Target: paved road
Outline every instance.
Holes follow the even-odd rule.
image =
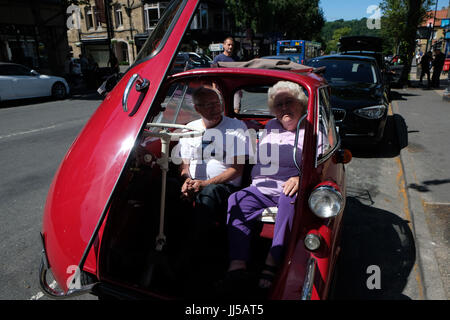
[[[348,180],[347,206],[344,218],[343,247],[341,268],[338,280],[338,293],[342,299],[414,299],[445,298],[442,275],[448,272],[445,255],[448,251],[448,243],[438,240],[448,233],[448,223],[443,225],[447,233],[442,233],[442,224],[438,213],[423,213],[425,207],[420,199],[425,199],[426,203],[435,204],[439,201],[447,201],[444,188],[450,171],[444,166],[430,170],[426,163],[442,161],[450,149],[446,140],[436,144],[432,137],[448,129],[442,116],[438,124],[430,117],[442,114],[446,105],[435,106],[436,112],[427,114],[430,120],[422,121],[423,105],[441,102],[439,94],[433,91],[427,92],[412,89],[405,91],[399,90],[389,118],[388,139],[382,148],[353,150],[354,160],[347,166]],[[86,97],[58,102],[42,101],[24,106],[16,106],[0,109],[0,173],[2,177],[0,184],[0,281],[0,299],[46,299],[40,291],[37,280],[37,272],[40,256],[39,234],[46,195],[53,176],[60,162],[73,140],[101,101]],[[366,283],[369,276],[367,268],[374,265],[381,269],[381,289],[369,290]],[[96,299],[92,296],[83,296],[78,299]],[[403,142],[400,148],[396,143],[400,137]],[[445,258],[436,259],[436,252]],[[420,198],[412,192],[421,192]],[[408,159],[406,152],[414,155]]]
[[[51,181],[64,155],[77,135],[100,102],[95,96],[90,97],[69,99],[64,101],[33,100],[22,106],[12,105],[0,109],[0,174],[1,178],[0,187],[0,299],[29,299],[33,297],[40,297],[37,279],[41,247],[39,236],[41,228],[42,215],[46,197]]]

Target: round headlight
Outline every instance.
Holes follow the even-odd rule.
[[[315,251],[320,248],[321,242],[320,236],[315,234],[309,234],[305,237],[304,242],[305,246],[308,250],[313,251]]]
[[[317,216],[321,218],[328,218],[336,216],[340,213],[344,202],[341,193],[334,188],[329,186],[320,186],[314,190],[311,194],[309,198],[309,206],[313,213]]]

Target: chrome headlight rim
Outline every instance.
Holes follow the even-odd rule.
[[[336,217],[340,215],[343,210],[344,198],[340,191],[336,188],[330,185],[323,185],[316,187],[311,193],[308,200],[308,204],[310,209],[316,216],[320,218],[325,219]],[[325,191],[332,192],[333,195],[337,196],[338,201],[339,205],[339,209],[336,213],[327,215],[322,215],[317,212],[314,208],[314,205],[312,204],[312,200],[315,195],[321,191]]]
[[[372,106],[365,107],[358,109],[354,110],[353,113],[358,116],[366,119],[373,120],[378,120],[382,118],[385,115],[387,108],[385,105],[374,105]],[[376,116],[369,116],[364,112],[370,112],[377,109],[381,110],[380,111]]]

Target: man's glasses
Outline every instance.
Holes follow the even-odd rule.
[[[221,105],[220,101],[214,101],[216,102],[202,103],[197,103],[194,105],[200,108],[204,108],[204,107],[208,108],[218,106],[216,105]]]

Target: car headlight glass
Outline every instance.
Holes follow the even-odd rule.
[[[379,119],[384,115],[386,110],[386,106],[382,105],[376,105],[378,106],[374,106],[358,109],[353,112],[357,115],[367,119]]]
[[[337,216],[341,211],[344,202],[341,193],[334,188],[330,186],[320,186],[313,191],[310,196],[308,202],[310,208],[315,215],[321,218],[329,218]]]

